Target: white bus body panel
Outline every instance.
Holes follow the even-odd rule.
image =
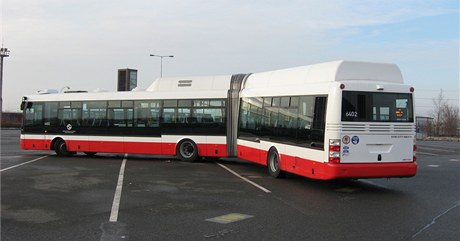
[[[376,134],[366,133],[346,132],[342,132],[341,139],[342,143],[341,150],[341,163],[378,163],[413,162],[413,152],[407,150],[412,150],[414,143],[414,135],[410,133],[406,135],[400,133],[388,134]]]

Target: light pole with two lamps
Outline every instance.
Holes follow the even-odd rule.
[[[162,64],[163,58],[168,57],[168,58],[172,58],[175,56],[171,55],[158,55],[150,54],[150,56],[157,57],[161,58],[160,59],[160,77],[162,77]]]
[[[2,94],[3,76],[3,61],[4,57],[8,57],[10,52],[7,48],[2,48],[4,47],[0,48],[0,84],[0,122],[2,118],[2,110],[3,112],[2,105],[3,103],[2,98]]]

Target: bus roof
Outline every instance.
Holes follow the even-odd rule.
[[[159,78],[154,81],[147,89],[147,91],[157,92],[178,91],[199,91],[214,90],[212,91],[220,90],[224,90],[226,94],[230,84],[231,75],[224,75],[222,76],[205,76],[183,77],[171,77]]]
[[[305,88],[312,88],[304,84],[315,83],[318,87],[332,82],[343,81],[375,81],[402,84],[403,80],[399,68],[394,64],[338,60],[334,61],[311,65],[265,72],[251,74],[247,79],[243,88],[247,90],[264,88],[275,90],[279,89],[296,87],[297,91],[301,91]],[[156,98],[160,99],[183,98],[226,98],[232,75],[223,75],[221,76],[170,77],[160,78],[157,79],[144,91],[105,92],[99,93],[57,93],[57,91],[45,91],[41,94],[29,95],[25,95],[30,99],[36,101],[57,100],[90,100],[145,99]]]
[[[25,95],[29,100],[36,101],[47,101],[51,100],[58,101],[98,100],[108,100],[131,99],[135,100],[150,99],[184,99],[191,98],[195,99],[204,98],[226,98],[228,89],[229,89],[231,76],[214,76],[174,77],[158,78],[144,91],[131,91],[109,92],[91,92],[87,93],[73,92],[58,93],[57,91],[51,91],[47,90],[41,91],[37,94],[33,95]]]
[[[356,81],[374,81],[395,83],[402,84],[403,80],[400,70],[397,65],[393,64],[352,61],[338,60],[339,61],[334,61],[317,64],[278,70],[252,74],[245,83],[245,89],[265,87],[282,87],[288,85],[303,85],[309,83],[323,83],[341,81],[347,81],[351,80]]]

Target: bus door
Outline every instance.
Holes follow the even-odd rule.
[[[72,151],[88,151],[89,148],[88,145],[87,137],[82,136],[82,128],[83,124],[82,115],[82,102],[60,101],[57,110],[57,124],[58,128],[57,132],[64,137],[67,146],[67,150]]]
[[[23,127],[22,131],[21,146],[25,149],[33,149],[31,150],[38,149],[36,150],[44,149],[45,145],[45,133],[43,129],[43,103],[23,102],[25,103],[20,107],[24,109]]]
[[[264,150],[261,149],[261,141],[263,142],[265,139],[264,134],[266,130],[261,123],[265,119],[262,115],[262,98],[243,98],[241,104],[239,116],[239,129],[238,138],[242,140],[242,142],[238,142],[237,153],[239,158],[240,158],[258,163],[264,164],[266,161],[266,159],[262,161],[260,152]]]

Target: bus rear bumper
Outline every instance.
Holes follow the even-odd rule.
[[[407,163],[380,163],[372,164],[368,163],[364,164],[331,164],[329,163],[325,164],[324,171],[321,179],[325,180],[336,179],[350,179],[373,178],[380,178],[403,177],[411,177],[416,175],[417,170],[417,166],[416,162],[409,162]]]

